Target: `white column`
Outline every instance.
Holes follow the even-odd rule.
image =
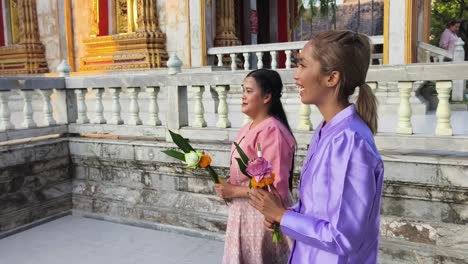
[[[34,91],[32,90],[21,90],[21,94],[23,98],[24,103],[23,112],[23,121],[22,126],[25,128],[33,128],[37,126],[33,119],[32,97],[32,95]]]
[[[262,57],[263,53],[261,52],[256,52],[257,60],[257,67],[258,69],[262,69],[263,67]]]
[[[47,126],[55,125],[56,123],[55,119],[54,119],[52,111],[51,98],[52,90],[50,89],[41,89],[39,91],[42,97],[43,104],[44,124]]]
[[[77,124],[84,124],[89,123],[89,120],[87,116],[87,107],[86,103],[85,98],[87,91],[86,87],[81,89],[75,89],[75,93],[77,97],[77,107],[78,117],[76,121]]]
[[[286,69],[290,69],[291,67],[291,50],[286,50],[285,52],[286,56],[286,60],[285,65]]]
[[[194,109],[195,119],[193,125],[193,127],[204,127],[208,126],[204,118],[204,114],[203,95],[205,88],[204,86],[193,86],[192,88],[194,92],[194,100],[195,98]]]
[[[140,89],[139,87],[128,87],[127,89],[129,93],[130,101],[130,119],[128,123],[130,125],[140,125],[143,123],[142,122],[139,116],[139,111],[138,96]]]
[[[436,90],[438,94],[438,98],[439,100],[437,108],[436,113],[438,119],[435,133],[436,135],[445,136],[449,136],[453,134],[451,123],[451,112],[449,102],[450,93],[452,86],[451,81],[436,81]]]
[[[454,101],[461,101],[465,100],[464,96],[465,96],[466,81],[464,80],[453,80],[452,85],[452,89],[451,100]],[[461,38],[458,38],[458,39],[455,44],[454,52],[453,57],[453,61],[456,62],[464,61],[465,55],[464,47],[464,43]]]
[[[227,93],[229,89],[229,86],[219,85],[221,86],[216,86],[215,90],[218,94],[219,98],[218,113],[218,121],[216,125],[217,127],[222,128],[228,128],[232,125],[228,119],[228,110],[227,97]]]
[[[311,109],[309,104],[304,104],[301,102],[299,111],[300,119],[299,121],[298,130],[303,130],[308,131],[312,130],[312,124],[310,120]]]
[[[247,53],[243,53],[244,61],[244,70],[249,70],[250,68],[249,55],[248,51]]]
[[[159,91],[160,91],[160,88],[155,86],[149,86],[145,89],[148,94],[150,98],[149,113],[149,119],[148,124],[153,126],[157,126],[161,125],[161,122],[159,118],[159,108],[157,100]]]
[[[398,112],[398,116],[399,118],[397,128],[397,134],[412,134],[413,132],[412,128],[411,119],[412,111],[410,103],[410,96],[413,86],[413,82],[398,82],[398,88],[400,96],[400,102]]]
[[[10,91],[6,90],[7,91],[0,91],[0,131],[4,131],[6,130],[13,129],[14,127],[10,120],[10,112],[8,104],[9,95]]]
[[[230,54],[231,62],[231,71],[236,71],[237,69],[236,58],[236,54],[234,53],[232,54]]]
[[[389,64],[405,64],[405,34],[406,30],[405,26],[406,4],[406,0],[392,0],[388,1],[389,5],[389,20],[388,18],[389,27],[388,52]]]
[[[108,124],[119,125],[124,123],[121,117],[121,115],[120,94],[122,89],[121,87],[110,87],[109,90],[111,94],[112,100],[112,109],[111,118],[108,123]]]
[[[98,124],[105,124],[106,122],[106,120],[103,115],[104,108],[103,107],[102,98],[104,90],[104,87],[95,87],[91,89],[93,90],[95,97],[95,117],[93,121],[93,123]]]
[[[277,51],[270,51],[271,59],[272,60],[271,63],[271,68],[273,69],[277,69]]]

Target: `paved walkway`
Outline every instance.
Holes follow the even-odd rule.
[[[223,242],[187,236],[131,226],[74,216],[67,216],[5,238],[0,240],[0,264],[131,264],[191,264],[199,263],[208,264],[221,263],[223,251]]]

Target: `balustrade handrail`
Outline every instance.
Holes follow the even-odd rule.
[[[418,41],[418,48],[420,48],[428,51],[437,55],[438,56],[444,56],[444,57],[452,59],[453,57],[453,53],[449,52],[449,51],[422,41]]]
[[[252,52],[280,51],[289,50],[299,50],[303,48],[307,41],[296,41],[292,42],[287,42],[273,43],[263,44],[245,45],[222,47],[215,47],[209,48],[207,53],[210,55],[225,54],[239,53]],[[374,45],[379,44],[383,44],[383,36],[370,36],[371,41]]]
[[[64,78],[60,77],[42,77],[20,76],[10,77],[0,77],[0,90],[23,90],[46,89],[65,89],[65,82]]]

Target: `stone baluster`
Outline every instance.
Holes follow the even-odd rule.
[[[218,59],[217,66],[222,67],[223,65],[222,58],[222,54],[218,54],[216,55],[217,57],[217,61]]]
[[[286,60],[285,65],[286,69],[290,69],[291,67],[291,50],[286,50],[285,52],[286,56]]]
[[[48,126],[55,125],[56,123],[55,119],[54,119],[52,111],[51,98],[52,90],[50,89],[41,89],[39,91],[41,95],[43,103],[44,125]]]
[[[263,52],[256,52],[257,60],[257,67],[258,69],[262,69],[263,67],[263,62],[262,60]]]
[[[244,61],[244,70],[250,70],[249,54],[248,51],[247,53],[243,53]]]
[[[425,55],[425,62],[427,63],[431,63],[431,52],[427,50],[424,51]]]
[[[21,90],[21,94],[23,98],[24,103],[23,110],[23,121],[22,126],[25,128],[33,128],[37,126],[37,125],[33,119],[32,97],[34,91],[30,90]]]
[[[433,62],[436,63],[439,61],[439,57],[435,57],[434,55],[433,60]]]
[[[139,112],[138,95],[140,91],[140,87],[128,87],[127,89],[129,93],[130,101],[130,119],[128,123],[128,124],[133,125],[140,125],[143,123],[142,122],[139,116]]]
[[[216,125],[217,127],[222,128],[227,128],[231,127],[231,123],[228,119],[228,110],[227,97],[227,93],[229,90],[229,86],[221,85],[215,87],[215,89],[218,94],[219,98],[218,113],[218,121]]]
[[[236,58],[236,54],[234,53],[232,54],[230,54],[231,62],[231,71],[236,71],[237,69]]]
[[[4,131],[6,130],[13,129],[14,127],[10,120],[10,112],[8,104],[9,94],[9,90],[5,91],[0,91],[0,131]]]
[[[301,102],[299,111],[300,119],[299,121],[298,130],[303,130],[308,131],[312,130],[312,124],[310,120],[311,109],[310,105],[306,104],[304,104]]]
[[[112,100],[112,109],[111,118],[108,123],[108,124],[119,125],[124,123],[121,117],[121,115],[120,94],[122,89],[121,87],[109,87],[109,90],[111,94]]]
[[[103,115],[104,108],[103,106],[102,99],[104,91],[104,87],[96,87],[91,89],[94,91],[96,101],[95,102],[95,117],[93,121],[93,123],[98,124],[105,124],[106,122],[106,120]]]
[[[277,69],[278,64],[277,61],[277,51],[270,51],[271,59],[271,68],[273,69]]]
[[[444,62],[444,60],[445,56],[441,55],[438,56],[439,58],[438,62],[439,61],[440,62]]]
[[[159,118],[159,108],[157,100],[159,91],[160,91],[160,88],[155,86],[149,86],[145,89],[148,94],[150,98],[149,113],[149,119],[148,124],[154,126],[158,126],[162,124]]]
[[[75,93],[77,97],[77,110],[78,116],[76,122],[78,124],[84,124],[89,123],[89,120],[87,114],[87,107],[86,103],[85,98],[87,91],[86,87],[81,89],[75,89]]]
[[[383,59],[380,58],[378,59],[379,65],[383,65]]]
[[[399,134],[412,134],[413,132],[411,121],[412,110],[410,103],[410,96],[413,86],[413,82],[398,82],[398,88],[400,96],[400,102],[398,112],[399,121],[398,119],[397,132]]]
[[[204,86],[193,86],[192,88],[194,92],[194,98],[195,100],[194,105],[194,109],[195,119],[193,125],[193,127],[204,127],[208,126],[204,118],[204,114],[203,95],[205,88]]]
[[[436,112],[437,118],[437,124],[435,134],[441,136],[449,136],[453,134],[451,123],[451,112],[449,103],[449,99],[452,86],[452,81],[436,81],[436,90],[438,94],[438,98],[439,100]]]
[[[244,115],[244,117],[243,124],[241,125],[245,125],[252,121],[252,120],[248,115]]]

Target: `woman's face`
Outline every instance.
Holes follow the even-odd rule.
[[[322,103],[325,98],[329,95],[330,90],[327,86],[326,77],[328,76],[323,75],[321,71],[321,66],[319,61],[314,59],[312,55],[313,54],[314,46],[308,42],[304,47],[302,51],[299,56],[298,67],[294,76],[299,92],[301,98],[301,102],[305,104],[318,104]]]
[[[457,23],[449,27],[450,31],[452,31],[454,33],[458,33],[460,27],[460,23]]]
[[[264,112],[268,112],[268,104],[271,100],[271,94],[263,94],[262,90],[257,84],[256,80],[252,77],[247,77],[243,83],[242,106],[242,112],[247,115],[253,118],[259,113]]]

